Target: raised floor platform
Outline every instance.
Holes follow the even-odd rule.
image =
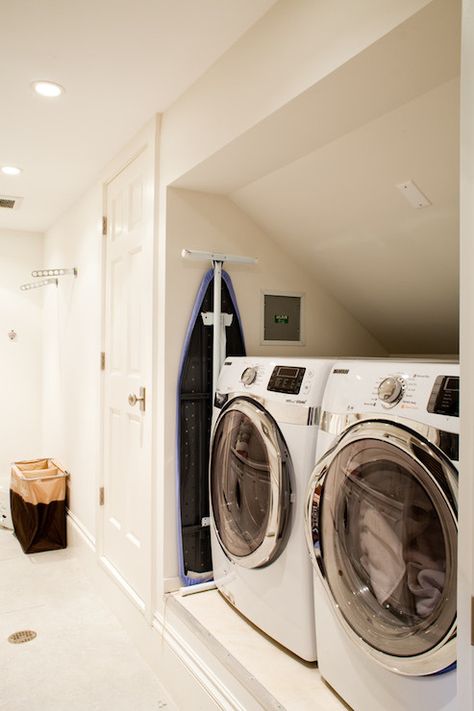
[[[346,706],[322,680],[316,664],[306,663],[285,650],[248,622],[214,589],[203,592],[183,596],[178,593],[169,594],[167,603],[197,637],[204,643],[220,663],[225,666],[265,709],[286,709],[290,711],[336,711],[347,710]]]

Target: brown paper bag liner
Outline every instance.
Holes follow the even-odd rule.
[[[17,494],[26,502],[35,505],[40,504],[48,504],[54,501],[64,501],[66,497],[66,481],[68,474],[54,459],[39,459],[17,462],[13,463],[11,469],[11,482],[10,487],[13,492]]]

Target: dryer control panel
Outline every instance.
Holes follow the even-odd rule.
[[[459,377],[453,376],[445,376],[441,375],[436,378],[435,383],[430,396],[427,408],[428,412],[444,415],[458,417],[459,415]]]
[[[280,392],[290,394],[299,394],[306,368],[302,367],[293,367],[280,365],[276,365],[273,370],[267,386],[267,390],[276,392]]]

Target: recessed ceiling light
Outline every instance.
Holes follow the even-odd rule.
[[[44,97],[50,98],[54,98],[59,96],[65,91],[63,87],[57,83],[43,80],[39,80],[32,83],[32,87],[36,93]]]
[[[13,166],[1,166],[1,171],[6,175],[14,176],[18,175],[22,172],[20,168]]]

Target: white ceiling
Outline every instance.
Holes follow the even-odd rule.
[[[279,111],[178,180],[177,187],[227,192],[304,271],[309,272],[391,353],[458,353],[459,304],[459,95],[460,3],[456,0],[434,0],[428,6]],[[411,178],[433,203],[420,211],[410,206],[395,186]]]
[[[454,79],[285,167],[233,193],[232,199],[259,223],[290,256],[308,270],[392,353],[456,353],[458,320],[458,174],[458,123],[459,81]],[[433,203],[425,209],[414,209],[394,186],[412,178]]]
[[[157,112],[162,112],[256,21],[276,0],[76,0],[13,0],[1,3],[0,40],[0,65],[2,69],[2,109],[0,113],[0,165],[14,165],[23,168],[22,175],[14,178],[0,174],[0,194],[24,197],[19,211],[0,210],[0,228],[43,231],[83,192],[103,167],[138,130]],[[45,100],[33,94],[29,84],[36,79],[52,79],[65,87],[66,95],[54,101]]]

